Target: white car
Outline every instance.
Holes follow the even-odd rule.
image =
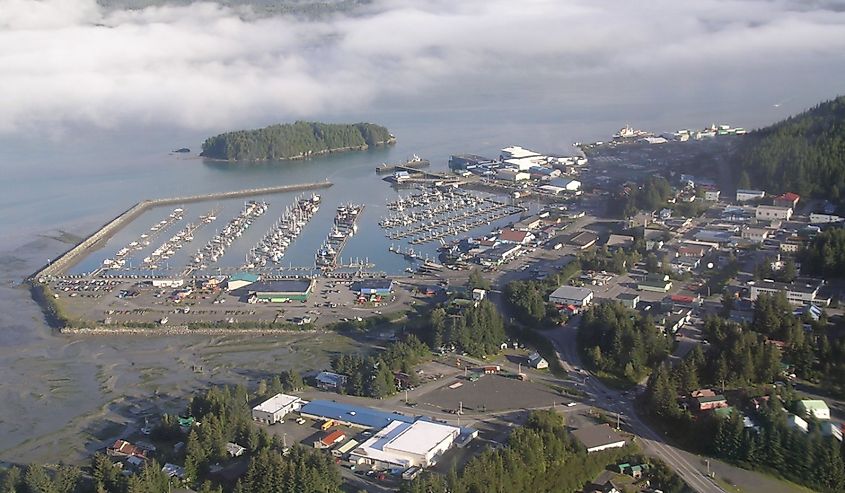
[[[568,407],[574,407],[578,404],[577,403],[573,401],[574,402],[570,402],[565,405]]]

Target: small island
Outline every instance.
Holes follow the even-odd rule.
[[[395,138],[385,127],[370,123],[336,124],[298,121],[291,124],[278,124],[259,129],[228,132],[209,138],[203,143],[201,156],[208,158],[229,161],[252,161],[302,159],[317,155],[356,150],[363,150],[373,147],[394,144]]]

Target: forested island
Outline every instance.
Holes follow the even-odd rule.
[[[845,110],[845,95],[832,100],[824,102],[809,110],[767,127],[754,131],[744,138],[735,156],[739,173],[737,180],[739,187],[759,187],[771,193],[779,193],[791,191],[803,196],[811,196],[837,201],[845,196]]]
[[[395,143],[395,138],[385,127],[370,123],[336,124],[298,121],[291,124],[278,124],[259,129],[227,132],[207,139],[202,146],[201,156],[212,159],[231,161],[253,161],[299,159],[330,153],[364,149]]]

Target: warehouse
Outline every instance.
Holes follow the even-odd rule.
[[[313,288],[314,280],[310,279],[287,279],[252,283],[249,287],[249,299],[250,303],[261,302],[265,303],[270,302],[306,301]]]
[[[776,220],[787,221],[791,219],[794,210],[790,207],[783,207],[763,205],[758,205],[755,210],[755,216],[757,220],[762,220],[771,221]]]
[[[626,438],[606,424],[601,424],[580,428],[572,432],[575,437],[584,445],[588,453],[596,452],[612,448],[620,448],[625,446],[626,442]]]
[[[354,463],[371,465],[376,469],[404,469],[415,466],[424,468],[435,464],[441,455],[448,450],[459,436],[461,432],[460,428],[444,424],[421,420],[410,423],[404,421],[394,420],[358,447],[351,451],[349,460]]]
[[[252,284],[258,281],[259,277],[257,275],[250,273],[243,272],[241,273],[236,273],[229,277],[226,284],[226,288],[229,292]]]
[[[254,420],[270,424],[274,424],[281,421],[285,415],[292,411],[299,410],[303,403],[302,399],[298,397],[279,393],[267,400],[252,409],[252,416]]]
[[[362,296],[370,296],[374,295],[379,296],[388,296],[392,293],[393,285],[393,281],[390,279],[365,279],[356,283],[353,289],[358,292]]]
[[[561,286],[549,295],[549,302],[561,305],[573,305],[577,307],[583,307],[588,305],[592,300],[594,295],[593,291],[587,288],[570,286]]]
[[[371,408],[332,401],[316,400],[303,405],[300,410],[300,414],[304,417],[321,420],[333,420],[335,424],[367,429],[380,429],[395,421],[414,422],[413,418],[389,412],[381,411]]]

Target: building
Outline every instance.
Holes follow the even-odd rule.
[[[765,191],[757,190],[741,189],[736,190],[736,202],[742,202],[763,199],[765,196]]]
[[[722,408],[727,408],[728,404],[726,398],[722,395],[701,395],[693,398],[693,403],[698,411],[712,410]]]
[[[180,287],[184,285],[184,280],[182,279],[160,278],[150,280],[152,287],[167,288],[176,288]]]
[[[578,191],[581,187],[582,183],[578,180],[573,179],[568,177],[559,177],[550,180],[549,184],[556,187],[562,188],[566,191],[570,192],[574,192]]]
[[[559,287],[549,295],[549,302],[559,305],[574,305],[577,307],[584,307],[590,304],[594,296],[593,291],[587,288],[564,285]]]
[[[370,296],[374,295],[379,296],[388,296],[392,294],[393,286],[393,281],[390,279],[365,279],[357,282],[354,288],[361,296]]]
[[[588,453],[596,452],[613,448],[620,448],[625,446],[626,442],[626,438],[606,424],[602,424],[579,428],[571,433],[586,447]]]
[[[820,425],[822,436],[830,436],[841,442],[843,441],[843,435],[842,430],[838,424],[833,422],[825,422]]]
[[[332,430],[327,432],[319,439],[314,442],[314,448],[321,449],[330,448],[336,444],[342,442],[347,438],[344,432],[340,430]]]
[[[486,290],[478,288],[476,288],[472,290],[472,299],[475,301],[481,301],[485,299],[486,295]]]
[[[114,444],[106,449],[106,454],[115,457],[138,457],[146,460],[147,451],[125,440],[119,439],[114,442]]]
[[[513,181],[513,182],[529,180],[531,175],[529,173],[512,168],[502,168],[497,171],[496,178],[500,180]]]
[[[275,303],[293,301],[307,301],[315,283],[314,279],[286,279],[282,280],[277,280],[260,282],[256,282],[249,285],[249,293],[251,302]]]
[[[516,257],[522,249],[521,244],[503,243],[481,252],[478,256],[478,260],[481,265],[488,266],[500,265],[509,261]]]
[[[640,301],[640,296],[635,293],[624,293],[624,292],[617,295],[616,299],[622,304],[628,308],[635,310]]]
[[[268,399],[252,409],[252,416],[254,420],[270,424],[274,424],[283,420],[284,416],[290,412],[299,410],[303,403],[302,399],[298,397],[280,393]]]
[[[827,301],[816,297],[824,281],[807,279],[803,282],[796,281],[789,284],[765,280],[754,283],[750,288],[750,297],[751,301],[755,301],[762,294],[772,294],[782,292],[790,303],[797,304],[802,304],[813,303],[827,305]]]
[[[706,201],[719,201],[720,195],[720,191],[718,190],[706,190],[705,193],[704,197]]]
[[[162,472],[169,478],[176,477],[183,480],[186,479],[186,473],[184,467],[174,464],[170,463],[166,463],[162,468]]]
[[[577,247],[582,250],[586,249],[592,246],[597,242],[599,238],[597,234],[587,231],[582,231],[573,235],[568,241],[572,245]]]
[[[542,157],[539,153],[519,146],[511,146],[501,149],[500,156],[501,160],[513,159],[534,158],[538,158]]]
[[[672,285],[668,275],[650,274],[637,284],[637,289],[641,291],[662,292],[667,292],[671,289]]]
[[[498,237],[499,241],[504,243],[521,244],[526,244],[531,242],[535,238],[533,234],[527,231],[508,228],[502,230]]]
[[[784,207],[764,205],[758,205],[755,209],[755,216],[757,220],[768,221],[787,221],[791,219],[793,213],[793,209],[789,207]]]
[[[773,205],[781,207],[785,207],[795,209],[800,199],[799,195],[792,192],[788,192],[774,198]]]
[[[798,413],[803,417],[809,417],[812,415],[815,419],[822,420],[830,420],[830,412],[829,408],[825,402],[821,400],[802,400],[798,402],[797,409]]]
[[[439,458],[451,447],[461,433],[461,428],[425,420],[418,420],[411,423],[395,420],[350,452],[349,460],[354,463],[371,465],[375,470],[394,469],[406,469],[412,467],[424,468],[436,464]]]
[[[528,365],[536,369],[547,369],[549,366],[548,362],[537,352],[535,352],[528,356]]]
[[[835,214],[831,214],[816,212],[810,213],[810,223],[815,224],[822,224],[835,223],[842,222],[845,218]]]
[[[315,377],[315,381],[318,388],[326,390],[338,391],[346,385],[347,376],[345,375],[324,371],[320,371]]]
[[[761,228],[748,227],[743,229],[741,235],[741,239],[757,243],[762,243],[767,237],[768,239],[769,232],[767,229]]]
[[[791,428],[800,430],[805,433],[807,433],[809,428],[807,421],[800,417],[793,414],[788,414],[786,420],[787,426]]]
[[[493,162],[492,160],[479,155],[467,154],[462,154],[458,155],[451,155],[448,163],[451,170],[452,169],[466,169],[469,167],[476,167],[483,164],[488,164]]]
[[[609,248],[629,248],[633,246],[635,240],[633,236],[621,235],[615,234],[611,234],[608,239],[606,245]]]
[[[226,290],[231,291],[236,290],[252,284],[258,281],[259,278],[260,277],[254,274],[245,272],[237,273],[229,277],[226,283]]]
[[[382,429],[394,421],[415,422],[414,418],[403,415],[352,404],[323,400],[316,400],[304,404],[300,409],[301,416],[318,420],[331,420],[337,425],[354,427],[364,429]]]
[[[227,453],[232,457],[238,457],[244,454],[246,450],[245,448],[237,444],[232,442],[228,442],[225,446]]]

